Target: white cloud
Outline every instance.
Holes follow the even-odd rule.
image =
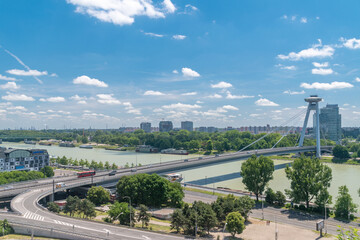
[[[218,94],[212,94],[214,95],[209,95],[208,98],[214,99],[218,99],[222,98],[222,96]]]
[[[301,23],[307,23],[307,18],[306,17],[302,17],[300,20]]]
[[[20,94],[10,93],[8,92],[6,96],[2,96],[2,99],[9,101],[34,101],[36,100],[32,97],[28,96],[24,94]]]
[[[223,88],[228,88],[232,87],[232,84],[231,83],[227,83],[227,82],[222,81],[216,84],[211,84],[211,88],[220,88],[225,89]]]
[[[281,54],[277,57],[283,60],[289,60],[296,61],[304,59],[315,58],[322,58],[334,56],[333,55],[335,51],[336,50],[332,47],[328,45],[320,46],[322,45],[318,44],[310,48],[302,50],[301,51],[297,53],[295,52],[291,52],[287,55],[283,55]]]
[[[261,106],[279,106],[279,104],[277,104],[265,98],[261,98],[255,102],[256,105]]]
[[[188,8],[194,11],[197,11],[198,9],[198,8],[192,5],[188,4],[187,5],[186,3],[185,8]]]
[[[8,107],[7,110],[14,110],[27,111],[27,109],[25,107],[21,106],[10,106],[12,107]]]
[[[11,81],[16,81],[16,78],[4,76],[0,74],[0,80]]]
[[[94,78],[91,78],[85,75],[83,75],[78,77],[74,79],[73,78],[73,83],[76,84],[88,85],[92,86],[101,87],[108,87],[108,85],[104,82]]]
[[[313,67],[319,68],[328,67],[329,65],[329,63],[327,62],[320,63],[316,62],[311,63],[315,66]]]
[[[189,68],[184,67],[183,69],[182,67],[182,72],[183,76],[188,77],[200,77],[200,74],[197,72]]]
[[[1,90],[2,89],[15,90],[21,88],[14,82],[9,82],[3,85],[0,85]]]
[[[48,98],[43,98],[39,99],[39,101],[44,102],[54,102],[52,103],[61,102],[65,102],[65,98],[63,97],[50,97]]]
[[[121,102],[117,99],[113,97],[113,94],[97,94],[98,100],[97,100],[99,103],[113,105],[121,104]]]
[[[197,109],[201,108],[201,106],[196,104],[193,105],[189,104],[178,103],[174,104],[166,105],[162,106],[163,109],[172,110],[188,111],[193,109]]]
[[[13,75],[22,76],[41,76],[49,74],[46,72],[48,71],[41,71],[43,72],[36,70],[26,70],[28,71],[24,70],[16,69],[10,69],[12,70],[7,70],[6,72]]]
[[[262,114],[251,114],[248,116],[253,117],[258,117]]]
[[[87,104],[87,102],[85,100],[81,100],[76,103],[80,104]]]
[[[235,110],[233,111],[240,110],[236,107],[231,105],[225,105],[221,108],[228,110]]]
[[[339,82],[335,81],[331,83],[322,83],[316,82],[311,84],[307,83],[301,83],[300,87],[307,89],[311,89],[326,90],[340,89],[347,88],[352,88],[353,86],[352,84],[345,82]]]
[[[149,90],[145,92],[144,95],[147,96],[161,96],[165,95],[165,94],[159,91],[157,91]]]
[[[176,74],[180,73],[176,70],[173,70],[172,73]]]
[[[50,74],[51,77],[57,77],[59,76],[55,73]]]
[[[148,32],[144,32],[144,34],[148,36],[157,37],[161,38],[165,36],[161,34],[159,34]]]
[[[127,110],[127,113],[138,115],[141,115],[141,113],[140,109],[138,109],[134,108],[130,102],[124,102],[123,105],[124,105],[126,110]]]
[[[170,13],[174,13],[176,11],[176,7],[174,5],[171,1],[172,0],[164,0],[163,3],[163,5],[166,11]]]
[[[314,68],[316,69],[312,69],[312,74],[323,75],[329,75],[334,73],[334,71],[330,68],[326,69],[322,68]]]
[[[283,92],[284,94],[295,95],[305,94],[305,91],[303,90],[299,92],[295,91],[287,90]]]
[[[228,91],[227,90],[227,94],[226,98],[229,99],[243,99],[250,98],[254,98],[254,96],[244,95],[233,95]]]
[[[173,35],[172,38],[176,40],[183,40],[187,37],[184,35]]]
[[[356,82],[360,82],[360,78],[358,77],[356,77],[355,80]]]
[[[197,95],[197,92],[187,92],[189,93],[184,93],[180,95],[186,96],[190,96]]]
[[[88,98],[84,96],[85,97],[80,97],[80,96],[76,94],[76,95],[70,97],[71,101],[72,100],[78,101],[85,100]]]
[[[171,6],[171,1],[164,1],[163,3],[164,9],[159,9],[153,5],[152,1],[148,0],[129,0],[125,1],[103,0],[99,1],[89,0],[67,0],[68,3],[76,6],[76,13],[86,14],[96,18],[101,21],[111,23],[122,26],[125,25],[131,25],[134,21],[135,16],[146,16],[150,18],[165,18],[165,13],[171,13],[175,11],[175,6]]]
[[[343,38],[339,39],[344,42],[343,44],[346,48],[353,49],[359,49],[360,47],[360,39],[352,38],[353,39],[348,39],[348,40]]]
[[[279,69],[290,70],[296,70],[296,66],[292,65],[291,66],[287,66],[280,64],[274,66],[281,68]]]

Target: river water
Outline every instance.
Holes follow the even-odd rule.
[[[133,151],[112,151],[99,148],[89,149],[73,148],[69,148],[54,146],[31,145],[18,143],[3,142],[0,146],[18,148],[38,148],[47,149],[50,155],[70,157],[74,159],[84,159],[104,162],[108,160],[110,164],[115,163],[119,166],[123,166],[127,163],[132,164],[140,163],[143,165],[169,161],[179,159],[184,159],[190,157],[196,157],[199,155],[183,156],[179,155],[136,153]],[[246,190],[243,184],[239,173],[243,160],[230,162],[191,169],[188,169],[177,172],[182,174],[185,182],[201,185],[205,185],[209,187],[225,187],[233,189]],[[327,164],[332,170],[333,179],[329,191],[333,198],[333,202],[335,202],[339,186],[346,185],[349,189],[351,195],[355,203],[360,206],[360,198],[357,191],[360,187],[360,165]],[[285,169],[286,165],[291,161],[281,160],[274,160],[275,168],[274,179],[270,181],[269,186],[273,189],[283,191],[290,188],[290,181],[286,178]]]

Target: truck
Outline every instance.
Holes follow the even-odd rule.
[[[55,186],[58,190],[58,188],[62,188],[66,186],[66,184],[62,182],[58,183],[57,182]]]

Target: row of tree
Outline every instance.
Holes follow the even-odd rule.
[[[68,158],[64,156],[63,157],[59,157],[51,159],[52,163],[55,163],[63,165],[83,166],[98,170],[102,170],[107,169],[105,170],[114,169],[118,169],[118,167],[115,163],[111,164],[107,161],[106,160],[105,165],[102,161],[98,162],[97,162],[93,160],[90,162],[87,160],[80,159],[80,160],[69,158]]]
[[[33,171],[12,171],[8,172],[1,172],[0,175],[0,185],[15,182],[25,181],[38,179],[43,178],[45,178],[45,176],[43,172]]]
[[[85,199],[81,200],[78,196],[71,196],[67,197],[65,205],[63,209],[64,213],[68,214],[72,217],[77,213],[78,215],[83,217],[84,218],[91,218],[96,217],[95,206],[95,204],[90,201],[91,200]],[[59,206],[55,203],[54,202],[50,202],[49,204],[48,202],[48,207],[49,211],[55,212],[58,213],[61,211]]]

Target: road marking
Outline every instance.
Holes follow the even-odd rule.
[[[39,221],[44,221],[44,217],[40,215],[27,211],[23,216],[24,218],[31,219]]]
[[[152,239],[144,235],[142,235],[143,238],[147,240],[151,240]]]
[[[75,226],[72,224],[60,221],[54,220],[55,223],[58,224],[69,226],[72,226],[77,227],[75,224]]]

